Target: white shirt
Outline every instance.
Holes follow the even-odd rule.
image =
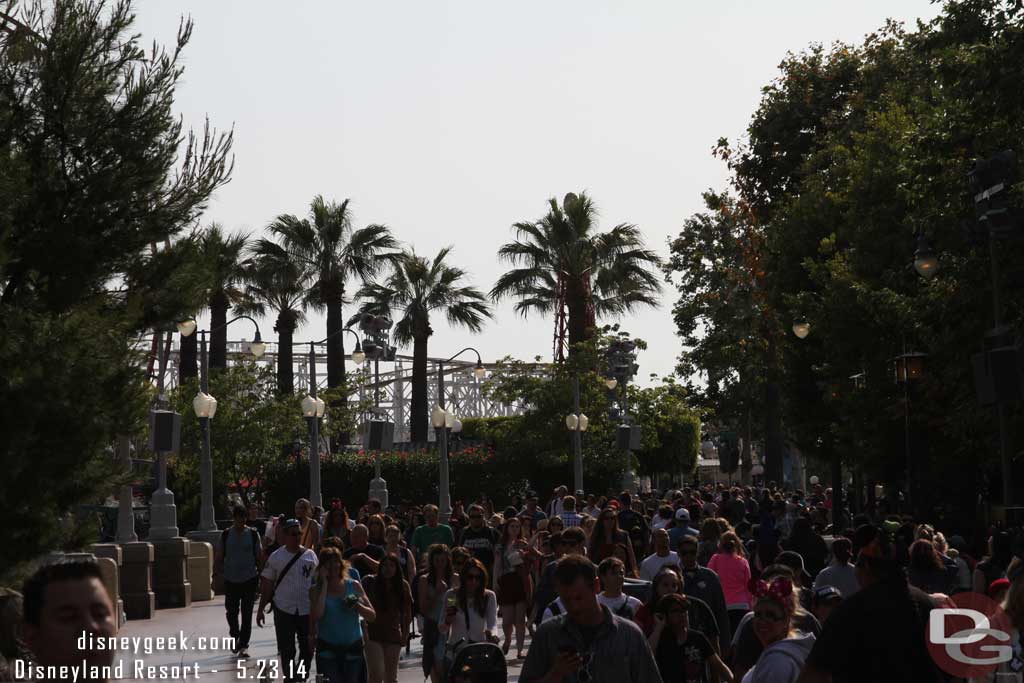
[[[490,590],[485,590],[486,604],[483,617],[472,605],[466,611],[458,610],[451,625],[442,625],[442,629],[447,628],[449,632],[447,639],[448,644],[454,644],[462,640],[474,642],[484,642],[486,638],[486,631],[495,632],[497,628],[497,606],[495,593]],[[447,591],[442,602],[446,609],[448,599],[456,597],[457,591],[453,589]],[[467,627],[467,614],[468,616],[468,630]]]
[[[671,565],[680,566],[680,560],[677,553],[670,550],[666,556],[660,556],[655,553],[649,556],[642,561],[640,568],[640,578],[644,580],[651,581],[662,567],[666,565]]]
[[[597,596],[600,604],[607,606],[612,613],[619,616],[623,616],[620,612],[624,604],[628,605],[627,609],[629,614],[625,617],[632,619],[643,604],[639,599],[624,593],[617,597],[613,598],[606,597],[602,592]]]
[[[832,564],[822,569],[814,580],[813,589],[817,589],[823,586],[832,586],[838,589],[845,600],[860,590],[860,585],[856,575],[855,567],[851,563],[839,564],[834,560]]]
[[[276,608],[290,614],[308,615],[310,611],[309,589],[316,578],[317,556],[313,551],[307,548],[289,570],[274,592],[273,603]],[[272,553],[268,559],[261,575],[270,580],[272,584],[276,583],[278,577],[294,556],[286,547],[282,546]]]

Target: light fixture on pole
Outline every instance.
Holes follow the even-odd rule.
[[[477,359],[473,372],[476,379],[481,379],[487,374],[479,351],[471,347],[467,347],[445,360],[438,362],[438,382],[437,393],[438,401],[431,414],[431,423],[435,429],[437,437],[439,454],[439,508],[442,521],[447,522],[451,515],[448,451],[448,428],[453,428],[456,421],[454,414],[450,414],[445,410],[444,371],[445,364],[451,362],[464,353],[471,351],[476,354]]]
[[[905,433],[906,485],[905,490],[906,504],[909,509],[915,499],[912,494],[914,471],[914,462],[911,444],[911,385],[923,377],[924,369],[924,364],[927,354],[918,352],[906,352],[893,359],[894,375],[896,383],[904,385]]]
[[[809,322],[801,320],[793,323],[792,327],[792,331],[795,336],[800,339],[804,339],[809,335],[811,327]]]
[[[606,388],[610,391],[614,391],[618,384],[618,380],[615,378],[607,378],[605,381]]]
[[[207,345],[207,334],[221,330],[238,320],[245,319],[253,323],[255,330],[254,340],[249,344],[249,352],[255,358],[261,357],[266,349],[266,344],[262,342],[259,326],[255,319],[247,315],[241,315],[233,318],[214,330],[200,330],[200,385],[199,392],[193,401],[193,408],[199,418],[202,435],[202,453],[200,465],[201,498],[200,511],[200,520],[196,531],[190,532],[187,536],[194,540],[215,543],[219,538],[219,531],[216,523],[214,506],[211,435],[211,421],[217,409],[217,401],[209,392],[209,363]],[[179,331],[194,331],[194,321],[185,321],[179,325]]]
[[[187,319],[189,320],[180,321],[176,323],[177,330],[182,337],[189,337],[196,331],[197,325],[196,321],[193,319]]]
[[[914,267],[918,274],[927,279],[931,278],[936,274],[939,269],[939,261],[923,232],[918,235],[917,245],[914,256]]]

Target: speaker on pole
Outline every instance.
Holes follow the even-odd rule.
[[[180,447],[181,415],[173,411],[155,410],[150,413],[150,435],[149,446],[152,451],[157,453],[166,452],[178,452]]]
[[[393,447],[394,423],[382,420],[371,420],[365,423],[363,443],[364,449],[377,450],[391,450]]]

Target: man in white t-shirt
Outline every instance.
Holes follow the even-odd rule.
[[[670,550],[669,535],[666,529],[657,529],[652,535],[655,552],[643,560],[640,567],[640,579],[651,581],[662,567],[666,565],[672,565],[678,568],[680,563],[679,554]]]
[[[598,567],[598,573],[603,590],[598,596],[598,602],[607,607],[614,615],[632,620],[642,604],[640,600],[622,592],[625,575],[625,565],[621,560],[615,557],[608,557],[603,560]]]
[[[282,673],[286,681],[305,681],[309,673],[312,656],[309,638],[310,588],[315,578],[318,561],[316,553],[300,545],[301,525],[297,519],[287,519],[282,526],[285,544],[270,555],[261,574],[261,594],[257,615],[257,626],[263,627],[268,603],[273,607],[275,632]],[[299,662],[295,663],[296,639],[298,640]]]

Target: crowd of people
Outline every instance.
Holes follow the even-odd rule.
[[[587,495],[558,487],[543,507],[532,491],[499,511],[485,495],[471,504],[455,503],[448,519],[442,519],[437,506],[402,504],[386,509],[372,499],[352,514],[339,499],[321,511],[302,498],[290,514],[263,519],[257,509],[237,506],[216,550],[216,572],[224,583],[228,627],[239,657],[246,657],[253,619],[262,627],[271,613],[283,672],[287,680],[306,680],[313,668],[329,682],[397,683],[399,659],[412,639],[420,638],[422,673],[434,683],[455,680],[450,666],[459,648],[471,643],[491,643],[509,660],[520,660],[523,683],[626,681],[647,683],[877,681],[956,681],[936,664],[925,643],[929,612],[960,592],[974,591],[1003,606],[1012,627],[1012,657],[974,681],[1021,681],[1024,587],[1016,533],[995,527],[979,553],[962,538],[896,515],[832,515],[829,490],[783,492],[772,488],[706,486],[649,494]],[[41,609],[34,607],[28,634],[38,629]]]

